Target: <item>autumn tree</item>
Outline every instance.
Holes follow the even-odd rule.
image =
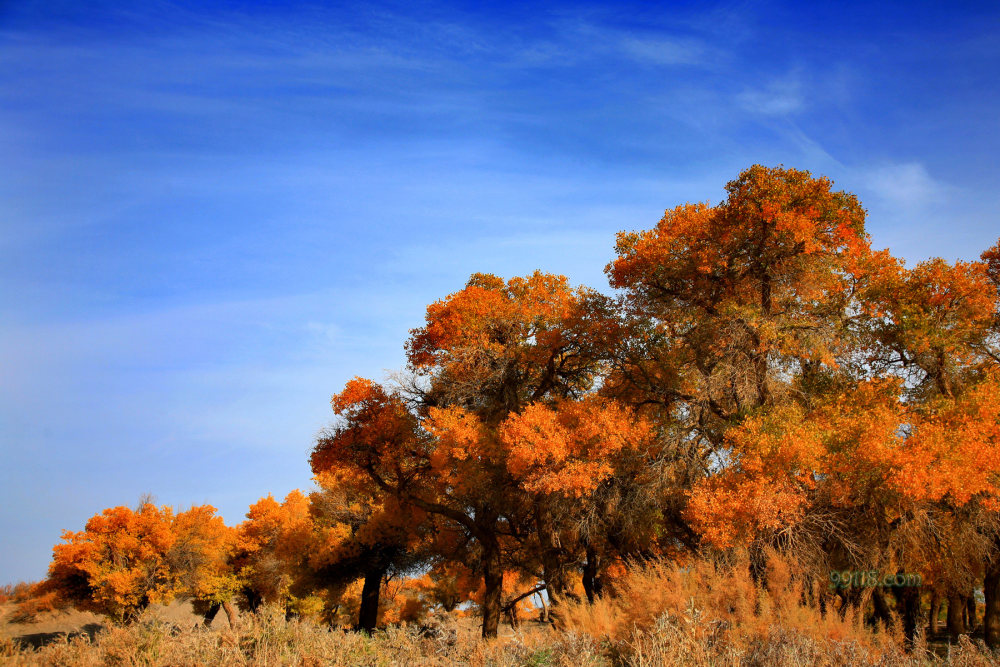
[[[463,407],[493,425],[531,403],[549,397],[581,396],[593,387],[608,338],[614,336],[615,321],[607,316],[608,301],[591,289],[571,287],[566,277],[536,272],[530,276],[514,278],[506,282],[492,274],[474,274],[463,289],[428,306],[425,326],[413,330],[406,346],[410,371],[425,384],[411,384],[411,393],[424,411],[432,407]]]
[[[986,601],[986,608],[984,614],[984,634],[988,645],[995,648],[1000,646],[1000,539],[995,538],[987,561],[984,582],[984,594]],[[985,265],[987,277],[994,287],[995,306],[990,332],[983,347],[983,354],[995,365],[1000,364],[1000,241],[982,254],[980,258]]]
[[[333,433],[319,441],[313,455],[314,472],[340,465],[353,465],[402,502],[453,522],[474,542],[478,553],[476,567],[485,581],[483,635],[494,636],[500,616],[505,562],[517,542],[534,526],[547,533],[543,555],[546,582],[556,582],[564,563],[543,508],[534,506],[507,465],[508,454],[497,428],[508,417],[541,400],[579,397],[593,388],[600,361],[602,299],[591,291],[571,288],[565,278],[539,273],[506,281],[487,274],[475,274],[463,290],[429,306],[425,326],[413,331],[407,346],[411,381],[404,392],[392,393],[370,381],[355,379],[332,402],[343,422]]]
[[[868,379],[849,389],[812,400],[811,407],[798,403],[777,406],[745,420],[726,434],[728,456],[722,471],[694,487],[689,514],[707,541],[721,546],[771,533],[787,540],[800,529],[834,560],[852,555],[854,567],[920,568],[933,574],[936,588],[945,587],[949,597],[951,632],[961,632],[961,613],[983,561],[993,563],[1000,470],[998,443],[997,369],[991,353],[995,293],[984,264],[930,260],[907,272],[900,263],[884,263],[882,272],[873,276],[856,309],[875,337],[865,348]],[[907,634],[917,633],[918,593],[897,591]]]
[[[81,608],[105,615],[119,623],[134,620],[152,603],[169,601],[174,596],[173,577],[168,556],[176,540],[172,527],[173,513],[170,507],[145,502],[136,510],[121,506],[107,509],[88,520],[83,532],[63,531],[63,543],[53,548],[53,560],[49,568],[47,585],[64,599]]]
[[[430,527],[422,510],[409,505],[401,505],[396,497],[384,493],[367,476],[343,469],[329,469],[315,477],[321,489],[310,496],[311,513],[314,526],[314,541],[309,562],[314,585],[329,588],[337,588],[352,580],[363,578],[356,628],[371,632],[377,627],[383,583],[392,576],[397,578],[416,569],[429,558]]]
[[[812,177],[807,171],[754,165],[726,186],[728,198],[718,205],[686,204],[667,211],[654,230],[618,234],[616,259],[606,267],[612,286],[624,290],[624,305],[631,331],[621,342],[615,372],[608,386],[630,400],[661,408],[711,451],[721,446],[726,429],[751,411],[781,402],[823,384],[822,380],[851,350],[850,304],[870,249],[864,226],[865,212],[854,195],[833,189],[830,179]]]
[[[489,516],[493,507],[519,507],[520,517],[504,516],[502,532],[516,533],[535,542],[537,556],[549,598],[558,605],[566,588],[566,575],[578,557],[562,534],[550,495],[525,475],[536,475],[511,458],[510,443],[500,435],[505,421],[536,405],[577,400],[593,392],[603,372],[608,347],[617,335],[618,322],[610,310],[610,301],[590,289],[572,288],[564,277],[537,273],[505,282],[495,276],[475,273],[463,290],[429,306],[425,326],[413,331],[407,346],[411,372],[427,384],[414,393],[424,418],[422,424],[437,440],[437,455],[456,476],[480,475],[479,486],[506,491],[508,499],[499,494],[480,507]],[[476,452],[485,465],[481,471],[464,471],[475,458],[464,458],[465,451]]]
[[[500,439],[507,452],[507,468],[536,508],[542,508],[545,516],[558,517],[558,538],[563,551],[579,558],[584,591],[591,602],[601,591],[600,571],[609,561],[606,553],[614,548],[622,557],[636,557],[646,550],[652,554],[653,544],[636,545],[640,532],[635,525],[625,531],[625,518],[654,532],[662,525],[655,516],[660,497],[650,491],[661,476],[658,466],[661,445],[654,426],[628,408],[594,393],[579,399],[559,399],[531,404],[520,413],[509,416],[499,427]],[[565,581],[554,582],[547,578],[546,585],[559,596],[570,584]],[[546,545],[530,539],[526,546],[543,554]],[[625,504],[627,490],[643,496],[641,501]],[[544,538],[548,531],[538,526],[535,537]]]
[[[447,517],[469,531],[475,539],[490,541],[496,548],[496,559],[499,566],[499,545],[497,536],[480,526],[492,527],[496,522],[482,512],[476,515],[458,502],[449,502],[452,498],[461,497],[468,492],[465,484],[474,484],[482,478],[447,480],[443,472],[432,463],[432,439],[420,429],[416,416],[411,413],[404,399],[367,380],[355,379],[333,398],[333,407],[343,421],[319,440],[312,456],[313,471],[317,473],[351,467],[367,475],[381,490],[418,509]],[[434,462],[444,458],[439,453]],[[484,624],[484,633],[490,632]],[[472,463],[470,473],[476,466]]]
[[[863,294],[863,306],[870,312],[868,361],[873,372],[897,375],[907,380],[909,393],[916,400],[932,400],[937,397],[953,398],[979,379],[984,369],[997,364],[1000,353],[996,338],[997,294],[986,262],[949,262],[936,258],[919,263],[912,269],[907,269],[899,262],[883,266]]]
[[[472,599],[474,591],[478,589],[480,580],[470,568],[464,564],[467,559],[456,556],[454,547],[444,552],[445,556],[433,562],[426,575],[425,594],[432,604],[439,607],[449,613],[453,611],[462,603]]]
[[[231,563],[236,547],[236,530],[226,526],[221,517],[215,514],[215,508],[209,505],[194,507],[175,516],[172,527],[174,541],[165,557],[174,578],[173,588],[176,592],[192,599],[196,610],[204,614],[206,625],[210,625],[220,609],[224,609],[231,628],[235,623],[235,611],[232,606],[232,600],[239,591],[240,583]]]
[[[615,259],[605,268],[612,286],[621,290],[620,307],[622,324],[602,394],[636,407],[656,424],[667,447],[659,465],[668,464],[674,488],[661,491],[661,525],[675,537],[669,546],[681,550],[694,548],[699,540],[693,521],[710,544],[716,537],[698,517],[702,511],[714,514],[713,499],[689,506],[686,490],[712,484],[714,500],[725,494],[740,507],[723,530],[742,530],[741,520],[765,527],[782,521],[755,501],[794,514],[797,505],[766,497],[771,491],[788,492],[767,477],[773,473],[755,464],[761,476],[712,482],[721,468],[745,455],[738,449],[744,438],[728,434],[752,416],[809,410],[816,400],[850,386],[860,373],[855,369],[861,326],[857,321],[857,292],[867,284],[869,273],[887,259],[869,248],[864,209],[853,194],[834,190],[831,181],[799,170],[754,165],[726,186],[727,198],[719,204],[687,204],[668,210],[653,230],[619,233]]]
[[[684,205],[668,211],[655,230],[619,234],[616,259],[607,268],[613,286],[623,290],[624,330],[604,392],[638,406],[692,447],[702,471],[685,514],[709,544],[730,543],[741,535],[787,541],[798,526],[800,536],[826,537],[813,553],[864,546],[870,555],[893,540],[900,546],[936,532],[925,527],[929,517],[964,534],[952,521],[986,498],[987,490],[967,497],[956,490],[931,498],[915,493],[920,481],[900,486],[912,474],[902,462],[908,455],[921,458],[932,470],[959,455],[952,450],[922,451],[932,414],[945,415],[944,405],[983,380],[987,366],[996,361],[996,284],[989,251],[980,262],[927,261],[908,271],[886,252],[872,252],[864,228],[864,212],[854,195],[833,191],[831,181],[798,170],[753,166],[727,186],[727,199],[718,205]],[[854,517],[867,512],[879,521],[859,521],[842,531],[846,498],[861,504]],[[956,470],[935,472],[937,485],[960,469],[975,475],[976,461],[965,455]],[[878,384],[885,376],[902,378],[902,384]],[[855,420],[834,415],[839,408]]]
[[[921,262],[909,270],[900,262],[883,267],[864,294],[870,317],[868,356],[873,372],[895,375],[905,380],[905,394],[910,404],[921,405],[928,422],[912,441],[913,466],[929,466],[925,480],[928,490],[961,478],[968,493],[958,489],[926,497],[940,515],[946,518],[951,533],[961,537],[936,546],[938,553],[952,565],[944,570],[950,608],[958,609],[971,594],[978,571],[986,568],[987,586],[1000,578],[1000,529],[995,509],[988,500],[988,478],[997,471],[989,457],[992,447],[989,432],[996,424],[996,413],[978,412],[971,431],[967,411],[991,394],[1000,358],[996,247],[985,252],[979,262],[950,262],[937,258]],[[1000,599],[992,590],[988,598],[987,628],[997,628],[986,636],[991,645],[1000,644]],[[961,614],[949,613],[952,634],[961,632]],[[961,453],[951,452],[950,440],[961,444]],[[936,445],[928,447],[936,439],[927,439],[935,428],[939,434]],[[986,459],[972,459],[968,450],[975,451]],[[965,485],[962,475],[979,482]],[[979,554],[971,553],[970,546],[978,544]]]
[[[293,490],[280,503],[269,495],[250,505],[246,520],[236,527],[236,547],[231,564],[239,579],[244,599],[250,611],[257,611],[264,603],[282,606],[288,614],[294,611],[295,597],[293,587],[306,567],[312,538],[312,524],[308,499],[301,491]]]

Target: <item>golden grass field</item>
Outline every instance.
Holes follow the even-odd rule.
[[[1000,665],[1000,656],[986,648],[980,640],[962,636],[957,643],[931,644],[922,638],[907,651],[899,628],[875,629],[849,610],[822,612],[804,601],[801,587],[786,576],[779,564],[770,572],[771,586],[765,589],[748,582],[738,569],[723,572],[705,565],[680,570],[666,565],[632,571],[621,583],[617,596],[562,607],[558,630],[534,620],[524,620],[517,629],[502,624],[498,639],[482,640],[476,617],[437,613],[416,624],[389,627],[372,635],[330,628],[308,619],[287,619],[276,607],[257,614],[240,613],[233,629],[221,613],[207,629],[186,603],[150,607],[139,622],[119,628],[92,614],[75,611],[44,611],[31,623],[11,623],[15,604],[0,605],[0,663],[7,665],[304,665],[387,666],[392,665],[551,666],[755,665],[886,665]]]

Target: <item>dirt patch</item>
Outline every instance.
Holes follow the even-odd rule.
[[[71,609],[41,613],[35,622],[27,623],[18,623],[8,622],[16,610],[16,605],[12,603],[0,604],[0,638],[9,638],[26,646],[37,648],[62,639],[86,635],[92,642],[109,623],[105,618],[93,613]],[[193,612],[191,603],[187,601],[175,601],[168,605],[153,605],[146,611],[146,617],[162,621],[181,630],[187,630],[203,623],[203,618]],[[211,628],[218,629],[229,626],[224,614],[219,614],[213,621]]]

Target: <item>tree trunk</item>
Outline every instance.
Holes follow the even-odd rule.
[[[377,625],[381,583],[386,571],[385,567],[380,564],[370,567],[366,572],[361,597],[357,629],[371,633],[376,629]]]
[[[1000,647],[1000,558],[998,561],[990,565],[987,569],[984,581],[985,609],[983,622],[985,643],[992,648]],[[995,559],[998,554],[994,554]]]
[[[482,637],[487,638],[493,638],[497,636],[502,607],[501,601],[503,581],[503,572],[501,562],[499,544],[494,540],[483,540],[481,544],[484,551],[482,561],[485,590],[483,601],[483,614]]]
[[[893,589],[894,594],[897,602],[897,607],[900,611],[902,618],[904,634],[911,647],[915,643],[919,629],[920,598],[920,594],[918,589],[914,587],[898,587]]]
[[[588,545],[586,549],[587,559],[584,565],[582,581],[585,592],[589,603],[593,604],[596,598],[601,595],[602,585],[598,575],[599,569],[599,557],[595,549]]]
[[[938,590],[934,590],[931,597],[929,615],[929,632],[933,635],[938,633],[939,629],[939,619],[941,604],[941,596]]]
[[[872,600],[874,611],[874,619],[876,627],[880,621],[885,629],[892,627],[893,614],[880,590],[876,588],[872,592]]]
[[[203,624],[205,628],[211,627],[213,621],[222,606],[218,603],[212,602],[203,615],[204,620]]]
[[[236,610],[233,606],[230,601],[222,602],[222,607],[227,617],[230,629],[235,629],[237,621]]]
[[[248,610],[252,613],[256,613],[262,605],[263,601],[263,597],[255,591],[250,589],[245,589],[244,593],[247,603]]]
[[[842,589],[836,589],[834,595],[840,599],[840,604],[838,608],[838,615],[842,621],[846,618],[849,605],[849,598],[846,590]]]
[[[975,596],[974,593],[966,597],[966,627],[969,634],[974,633],[977,625],[977,613]]]
[[[543,570],[542,574],[546,585],[547,594],[553,607],[557,607],[563,600],[564,593],[567,587],[560,557],[562,549],[556,532],[547,510],[540,503],[536,506],[535,519],[536,529],[540,544],[540,558]]]
[[[542,612],[541,621],[544,623],[548,623],[550,619],[549,618],[549,612],[547,600],[546,601],[547,595],[545,594],[539,593],[539,597],[541,601],[542,608]]]
[[[957,641],[960,635],[964,633],[965,629],[963,621],[963,613],[965,606],[965,601],[964,596],[958,593],[950,593],[948,599],[947,622],[947,628],[953,639]]]
[[[566,598],[566,582],[560,566],[557,560],[550,558],[543,558],[543,574],[550,603],[554,608],[559,606]]]

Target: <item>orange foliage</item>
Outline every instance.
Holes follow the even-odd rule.
[[[571,287],[566,277],[536,272],[526,277],[515,277],[506,282],[490,274],[474,274],[462,290],[428,306],[425,326],[412,331],[406,348],[411,369],[434,379],[430,394],[437,405],[459,404],[469,406],[483,419],[494,424],[526,404],[552,394],[571,395],[591,389],[597,368],[596,357],[616,329],[614,318],[606,317],[603,298],[590,289]]]
[[[784,406],[764,416],[747,420],[738,428],[727,432],[726,441],[731,448],[730,463],[721,473],[703,480],[692,489],[687,510],[687,517],[706,541],[720,547],[747,542],[760,531],[775,531],[802,518],[808,491],[814,484],[813,471],[819,468],[822,449],[821,432],[793,406]]]
[[[959,393],[964,382],[963,369],[984,360],[983,351],[991,334],[998,306],[997,289],[991,280],[988,265],[981,262],[960,262],[950,264],[940,259],[931,259],[907,271],[901,265],[883,267],[865,294],[867,311],[877,316],[873,332],[884,350],[872,360],[883,356],[888,364],[902,367],[904,371],[919,368],[925,373],[924,384],[931,393],[950,395]]]
[[[134,620],[150,603],[170,601],[174,593],[167,556],[176,539],[172,527],[173,511],[167,506],[159,508],[147,502],[137,512],[125,507],[110,508],[91,518],[82,532],[64,531],[64,543],[55,546],[49,572],[49,580],[54,590],[83,608],[107,615],[117,621]]]
[[[232,570],[230,562],[236,547],[236,531],[224,524],[223,519],[215,514],[215,508],[209,505],[191,507],[188,511],[178,513],[174,519],[172,529],[175,535],[175,541],[168,555],[169,563],[175,578],[175,590],[198,600],[224,603],[232,598],[239,588],[238,578]]]
[[[364,486],[366,480],[371,481],[365,471],[370,467],[386,466],[401,472],[398,466],[403,463],[398,456],[399,448],[417,444],[415,434],[416,421],[409,413],[404,402],[397,396],[389,393],[380,385],[369,380],[357,377],[347,383],[343,391],[333,396],[331,403],[335,413],[343,419],[344,425],[321,439],[311,456],[311,464],[314,474],[335,472],[346,482]]]
[[[11,601],[18,602],[28,598],[32,595],[33,588],[37,587],[40,582],[26,582],[22,581],[15,584],[7,584],[0,587],[0,604],[6,603]]]
[[[899,471],[894,480],[899,488],[917,501],[948,501],[953,506],[964,506],[977,496],[991,510],[1000,509],[1000,373],[993,371],[983,381],[968,390],[956,400],[936,400],[924,411],[916,425],[904,451],[900,452]]]
[[[728,199],[720,205],[688,204],[667,211],[655,229],[636,233],[619,233],[616,250],[619,257],[606,268],[613,286],[628,289],[634,303],[664,317],[663,326],[671,332],[684,336],[712,321],[711,338],[696,344],[718,354],[737,345],[750,354],[782,354],[834,364],[841,339],[822,330],[845,304],[852,287],[850,274],[870,252],[864,226],[864,212],[854,195],[832,191],[829,178],[813,179],[807,171],[753,166],[727,185]]]
[[[999,242],[981,254],[981,260],[986,264],[986,272],[990,279],[999,290],[1000,288],[1000,240]]]
[[[381,600],[382,609],[380,615],[382,623],[390,625],[404,623],[413,623],[421,621],[427,615],[434,603],[433,596],[433,583],[428,575],[414,578],[405,578],[390,582],[386,587],[386,593]]]
[[[486,358],[512,358],[523,353],[529,357],[520,360],[526,365],[543,366],[548,359],[542,356],[548,350],[559,347],[565,335],[563,322],[574,316],[580,301],[587,294],[587,290],[573,290],[564,276],[557,276],[537,272],[525,278],[513,278],[505,284],[500,278],[489,274],[474,274],[464,289],[428,307],[425,327],[413,331],[407,346],[410,363],[417,368],[433,365],[449,367],[448,374],[457,377],[475,375],[483,370],[476,363],[482,360],[462,356],[460,350],[477,349]]]
[[[0,587],[0,604],[11,602],[15,604],[15,609],[6,620],[15,623],[31,623],[37,621],[40,614],[57,610],[67,605],[67,601],[60,597],[59,592],[53,589],[49,582],[44,581],[30,583],[20,582]]]
[[[613,457],[624,449],[642,450],[649,447],[653,438],[652,427],[616,403],[593,396],[580,401],[559,400],[551,406],[539,403],[531,404],[519,414],[511,415],[500,427],[500,440],[508,448],[507,468],[531,493],[558,493],[578,497],[590,493],[613,473]]]
[[[910,404],[900,399],[901,383],[893,380],[866,381],[852,391],[832,399],[808,413],[791,406],[779,408],[729,431],[726,440],[732,449],[731,461],[724,471],[694,486],[687,514],[706,540],[721,547],[747,542],[762,531],[774,531],[792,526],[801,519],[815,498],[824,498],[841,507],[882,505],[897,515],[919,503],[947,501],[950,507],[962,507],[975,498],[988,507],[1000,508],[1000,381],[995,372],[957,399],[940,398],[928,405]]]
[[[255,596],[266,602],[280,603],[284,602],[304,560],[309,556],[312,537],[312,525],[307,497],[296,490],[289,493],[282,503],[278,503],[270,494],[250,506],[246,520],[236,528],[236,555],[234,563],[239,577]]]

